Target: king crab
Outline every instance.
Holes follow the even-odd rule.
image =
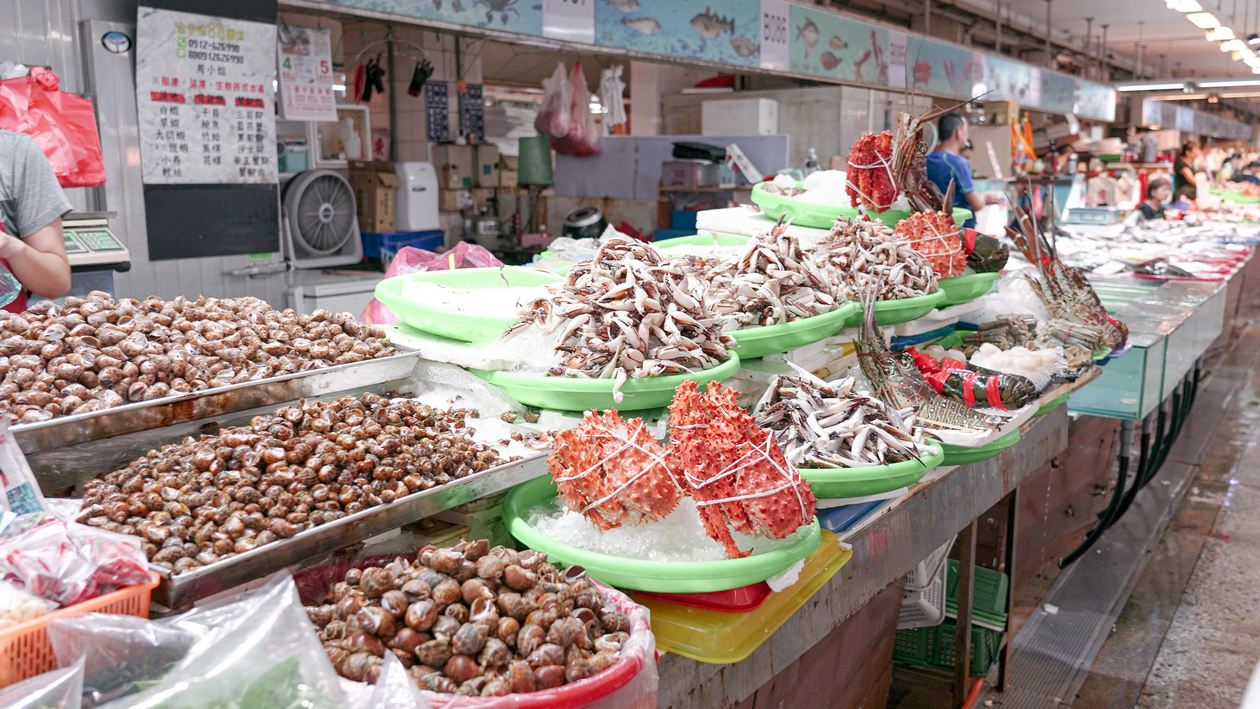
[[[556,433],[553,452],[548,459],[549,471],[568,507],[583,514],[599,529],[608,530],[626,523],[634,525],[663,518],[678,505],[682,492],[667,463],[665,451],[639,419],[622,420],[616,411],[608,410],[602,416],[588,410],[578,427]]]
[[[687,380],[677,388],[674,403],[670,406],[671,460],[674,468],[684,472],[688,493],[694,498],[707,534],[724,546],[730,558],[743,558],[752,552],[738,549],[730,530],[782,540],[808,522],[815,513],[815,499],[808,485],[787,462],[772,432],[757,427],[754,418],[735,403],[736,392],[715,382],[709,383],[706,393],[700,393],[695,383]]]

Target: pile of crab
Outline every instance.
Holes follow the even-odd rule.
[[[837,297],[856,299],[857,293],[878,289],[876,296],[879,300],[900,299],[926,295],[937,291],[938,275],[929,264],[927,259],[892,229],[879,222],[857,218],[852,220],[837,220],[828,237],[818,244],[814,251],[815,265],[824,273],[827,280],[837,285]]]
[[[707,305],[700,280],[675,263],[668,262],[657,248],[618,233],[603,238],[591,261],[575,264],[559,293],[531,302],[520,323],[503,334],[504,338],[529,325],[537,324],[554,337],[561,361],[547,371],[551,376],[615,379],[614,400],[621,402],[620,387],[627,379],[695,372],[713,368],[730,358],[731,337],[723,334],[721,321]]]
[[[706,296],[718,317],[736,320],[741,326],[762,326],[780,324],[833,311],[843,303],[844,297],[837,297],[835,284],[813,261],[810,253],[801,248],[798,238],[786,232],[787,223],[782,217],[770,233],[752,237],[739,255],[710,267],[704,279],[707,284]]]
[[[581,513],[600,531],[661,520],[676,509],[684,495],[693,499],[707,536],[723,545],[729,558],[743,558],[752,552],[739,549],[731,532],[782,540],[810,522],[815,513],[815,499],[808,485],[785,458],[773,432],[759,428],[752,416],[736,404],[736,392],[713,382],[702,393],[692,381],[678,386],[669,416],[670,444],[662,447],[639,419],[623,420],[615,411],[587,412],[580,426],[557,434],[555,449],[548,460],[549,470],[568,509]]]

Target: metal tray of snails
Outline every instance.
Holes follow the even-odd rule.
[[[123,405],[98,411],[61,417],[42,422],[14,425],[9,429],[24,452],[29,455],[48,450],[257,408],[277,405],[302,398],[341,392],[405,378],[411,373],[419,356],[413,352],[333,366]]]
[[[472,501],[490,496],[546,474],[546,454],[540,454],[502,465],[374,507],[304,531],[291,537],[258,547],[244,554],[178,574],[155,566],[151,568],[161,576],[160,584],[153,592],[152,599],[168,608],[179,608],[308,559],[319,556]]]

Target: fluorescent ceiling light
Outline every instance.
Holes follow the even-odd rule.
[[[1172,10],[1184,13],[1201,12],[1202,8],[1196,0],[1166,0],[1167,7]]]
[[[1222,52],[1240,52],[1248,48],[1246,44],[1240,40],[1234,39],[1221,43],[1220,47]]]
[[[1141,84],[1119,85],[1116,87],[1117,91],[1122,92],[1152,91],[1173,90],[1179,90],[1184,87],[1184,83],[1176,83],[1152,84]]]
[[[1185,17],[1198,27],[1205,30],[1219,27],[1220,23],[1212,13],[1204,12],[1187,14]]]
[[[1225,41],[1235,39],[1235,35],[1231,28],[1222,26],[1207,31],[1207,41]]]

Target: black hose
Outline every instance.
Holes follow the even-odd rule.
[[[1113,521],[1124,496],[1130,460],[1129,452],[1131,447],[1132,427],[1132,421],[1121,421],[1120,452],[1117,478],[1112,497],[1098,524],[1094,528],[1079,547],[1059,562],[1059,568],[1066,568],[1093,546]],[[1135,477],[1134,484],[1138,481]]]

